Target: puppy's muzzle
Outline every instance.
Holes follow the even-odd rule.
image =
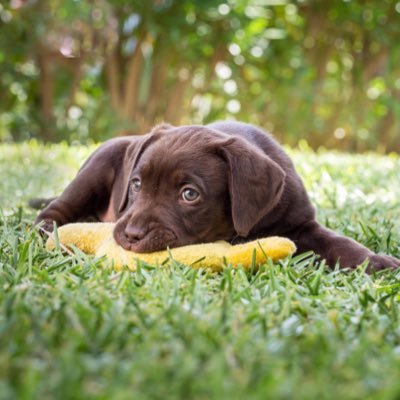
[[[165,250],[169,247],[175,247],[177,242],[177,236],[173,231],[158,224],[151,224],[145,227],[140,226],[136,226],[130,223],[126,224],[118,223],[114,230],[114,237],[117,243],[127,250],[142,253],[148,253],[161,250]]]

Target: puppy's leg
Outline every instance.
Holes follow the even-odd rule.
[[[120,173],[124,160],[127,147],[132,141],[121,139],[110,140],[104,144],[92,154],[79,171],[76,177],[67,187],[61,195],[53,200],[45,209],[41,211],[36,220],[36,223],[42,223],[42,228],[48,231],[52,231],[54,222],[59,226],[72,222],[76,222],[80,220],[87,220],[98,216],[100,212],[106,209],[109,205],[114,183]]]
[[[295,243],[298,249],[298,253],[300,253],[312,250],[328,263],[329,267],[334,267],[337,262],[342,268],[354,268],[362,263],[367,259],[369,260],[369,270],[378,270],[388,268],[394,269],[400,267],[400,260],[389,256],[381,255],[377,255],[362,245],[352,239],[340,235],[322,226],[315,221],[310,221],[297,230],[294,235],[289,235]]]
[[[88,166],[80,171],[77,176],[67,187],[62,194],[51,202],[45,209],[41,211],[36,220],[36,223],[42,223],[42,228],[47,231],[53,231],[53,222],[60,226],[70,222],[74,222],[94,216],[103,208],[107,206],[109,201],[113,178],[112,173],[103,170],[104,175],[101,174],[101,170],[94,171]]]

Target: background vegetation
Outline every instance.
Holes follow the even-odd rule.
[[[124,132],[142,133],[161,120],[177,124],[190,122],[203,123],[223,118],[235,118],[259,124],[291,145],[304,138],[314,147],[322,146],[353,150],[375,149],[381,151],[400,150],[400,2],[396,0],[151,0],[11,0],[0,5],[0,141],[21,140],[34,137],[48,141],[102,139]]]

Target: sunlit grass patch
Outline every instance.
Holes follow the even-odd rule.
[[[0,147],[1,187],[0,250],[0,399],[25,398],[213,398],[250,399],[254,398],[345,399],[392,399],[400,396],[398,373],[400,366],[400,272],[384,271],[371,276],[365,274],[362,267],[355,271],[329,271],[310,254],[293,257],[275,265],[268,263],[252,274],[240,269],[227,268],[220,273],[194,269],[172,262],[162,267],[143,265],[135,272],[107,269],[103,260],[81,254],[66,255],[57,250],[47,252],[40,237],[31,225],[35,214],[24,206],[31,196],[55,196],[74,175],[89,151],[81,147],[70,148],[65,145],[43,146],[33,143]],[[400,256],[399,204],[400,190],[398,173],[400,162],[398,156],[352,155],[305,151],[289,151],[318,210],[320,221],[359,240],[374,250]]]

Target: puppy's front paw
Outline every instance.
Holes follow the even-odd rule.
[[[373,255],[369,257],[369,265],[368,270],[369,272],[382,270],[383,269],[396,269],[400,267],[400,260],[390,256],[382,255]]]
[[[37,223],[40,233],[44,234],[47,233],[52,233],[54,229],[54,221],[50,219],[44,219]]]

